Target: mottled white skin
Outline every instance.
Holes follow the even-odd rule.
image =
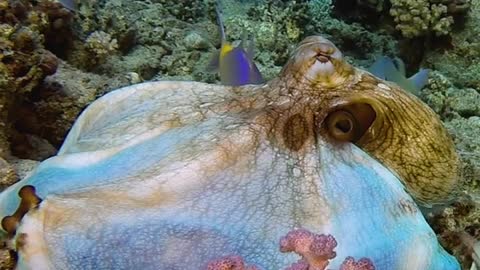
[[[336,270],[346,256],[369,257],[378,269],[458,269],[458,263],[440,247],[433,233],[398,180],[390,171],[352,144],[348,143],[334,145],[321,138],[300,153],[279,147],[260,123],[266,111],[256,109],[268,105],[269,87],[245,87],[241,90],[192,82],[154,82],[132,86],[115,91],[94,102],[78,119],[58,155],[42,163],[33,174],[0,195],[2,217],[13,212],[18,205],[17,190],[28,183],[35,186],[39,197],[44,199],[38,210],[31,211],[24,217],[15,237],[27,234],[19,253],[19,269],[63,269],[201,269],[209,260],[232,254],[243,256],[246,262],[267,269],[280,269],[299,259],[295,255],[279,253],[279,238],[296,227],[304,227],[316,233],[332,234],[338,242],[337,256],[328,267]],[[232,100],[243,100],[252,95],[259,97],[247,106],[232,107]],[[410,212],[399,206],[401,200],[415,209]]]

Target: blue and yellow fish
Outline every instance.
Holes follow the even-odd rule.
[[[254,52],[254,46],[253,39],[250,40],[246,50],[244,48],[244,41],[243,39],[239,46],[235,47],[231,43],[227,41],[221,13],[218,4],[216,5],[217,21],[219,26],[221,38],[221,47],[219,51],[215,53],[209,66],[209,70],[212,71],[218,72],[220,77],[221,83],[225,85],[236,86],[251,84],[260,84],[264,82],[264,80],[253,60]]]

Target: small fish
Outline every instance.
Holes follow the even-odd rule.
[[[239,46],[235,47],[230,43],[226,39],[222,16],[219,7],[219,3],[217,2],[216,10],[217,16],[217,21],[219,26],[221,37],[221,47],[219,51],[215,53],[209,65],[208,70],[219,73],[221,83],[225,85],[237,86],[249,84],[260,84],[264,82],[264,80],[253,60],[254,52],[254,46],[253,39],[251,39],[246,49],[244,49],[245,39],[241,42]]]
[[[390,81],[395,83],[405,90],[410,92],[418,96],[420,92],[420,90],[424,87],[428,80],[429,69],[421,69],[415,74],[409,78],[406,78],[405,70],[405,66],[403,62],[400,58],[396,58],[392,59],[386,56],[383,56],[376,60],[374,64],[368,68],[368,71],[374,75],[384,80]]]
[[[75,0],[58,0],[58,2],[62,4],[65,8],[71,11],[76,11],[76,5]]]

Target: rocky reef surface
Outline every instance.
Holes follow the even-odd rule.
[[[0,187],[4,188],[21,178],[40,161],[54,155],[79,113],[95,99],[116,88],[148,80],[193,80],[214,83],[218,82],[218,75],[205,71],[211,56],[220,46],[220,38],[216,18],[214,0],[175,1],[165,0],[138,1],[122,0],[80,0],[74,12],[67,10],[59,3],[49,0],[8,0],[0,2]],[[349,0],[245,1],[223,0],[221,5],[224,15],[227,38],[231,41],[240,41],[244,35],[252,34],[256,47],[255,61],[267,80],[276,76],[295,45],[306,36],[319,33],[333,41],[344,53],[350,63],[367,68],[379,55],[398,56],[405,61],[408,74],[413,74],[421,67],[433,69],[427,85],[419,96],[437,112],[453,137],[464,165],[461,187],[451,205],[429,211],[426,216],[445,247],[458,257],[466,269],[472,264],[471,248],[461,235],[480,240],[480,124],[480,0]],[[12,265],[6,252],[0,269],[9,269]]]

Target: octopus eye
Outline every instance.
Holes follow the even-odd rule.
[[[327,119],[327,128],[331,136],[336,139],[340,141],[352,141],[355,137],[355,131],[358,126],[358,124],[354,116],[350,112],[339,110],[341,111],[336,111],[330,114]]]
[[[357,142],[366,132],[376,118],[376,113],[370,105],[363,103],[356,104],[350,104],[337,109],[329,114],[326,118],[325,123],[325,127],[330,136],[337,141],[346,142]]]

